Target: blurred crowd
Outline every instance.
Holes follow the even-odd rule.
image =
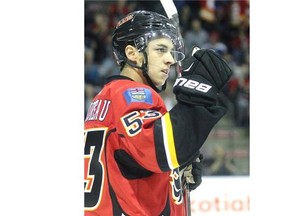
[[[202,48],[211,48],[224,57],[233,70],[233,74],[231,79],[220,96],[220,103],[229,109],[229,115],[236,127],[240,127],[249,128],[249,122],[249,40],[249,0],[203,0],[199,1],[177,0],[173,0],[178,10],[182,34],[185,46],[185,53],[189,54],[190,50],[193,45],[197,45]],[[103,0],[91,1],[84,1],[85,19],[84,17],[85,51],[85,114],[90,103],[93,98],[101,89],[105,82],[106,77],[115,74],[119,74],[119,68],[115,60],[112,52],[111,39],[113,28],[118,20],[130,12],[141,9],[154,11],[164,15],[166,15],[161,5],[159,0],[153,1],[135,1],[123,0],[111,1]],[[171,73],[167,86],[167,90],[162,94],[168,108],[174,106],[175,100],[172,91],[172,87],[176,74]]]

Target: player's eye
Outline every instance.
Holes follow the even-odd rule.
[[[168,49],[166,48],[156,48],[155,50],[159,53],[163,54],[168,52]]]

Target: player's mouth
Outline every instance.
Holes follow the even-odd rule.
[[[170,70],[169,69],[165,69],[160,71],[164,73],[165,73],[167,76]]]

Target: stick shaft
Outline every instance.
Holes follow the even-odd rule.
[[[174,0],[160,0],[161,3],[165,11],[167,16],[176,27],[177,27],[178,33],[179,38],[183,41],[180,29],[179,22],[179,18],[177,9],[173,1]],[[184,199],[186,214],[186,216],[191,216],[190,191],[189,191],[187,183],[185,184],[183,188],[184,190]],[[178,69],[177,67],[176,69],[178,72],[178,76],[181,77],[181,63],[179,63],[179,65],[177,64]]]
[[[184,45],[183,40],[180,29],[179,22],[179,18],[177,9],[173,1],[174,0],[160,0],[161,3],[164,9],[167,16],[170,20],[174,26],[176,26],[178,33],[179,40],[182,41],[183,51],[184,49]],[[180,61],[176,66],[177,76],[179,77],[183,76],[181,74],[182,69],[181,66],[182,65]]]
[[[185,188],[186,192],[185,190],[186,196],[186,214],[187,216],[191,216],[191,208],[190,197],[190,193],[187,187],[187,184],[186,186],[186,190]]]

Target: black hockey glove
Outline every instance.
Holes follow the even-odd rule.
[[[174,84],[173,89],[177,100],[185,103],[192,104],[210,106],[215,104],[217,99],[218,94],[231,77],[232,73],[231,69],[227,64],[215,51],[208,49],[200,49],[197,47],[193,47],[192,50],[191,56],[187,57],[182,63],[182,77],[177,78]]]
[[[192,190],[195,190],[202,182],[202,177],[203,163],[202,165],[203,155],[201,154],[200,153],[199,157],[188,166],[183,169],[182,172],[180,171],[181,175],[182,173],[182,178],[183,186],[188,188],[189,192]]]

